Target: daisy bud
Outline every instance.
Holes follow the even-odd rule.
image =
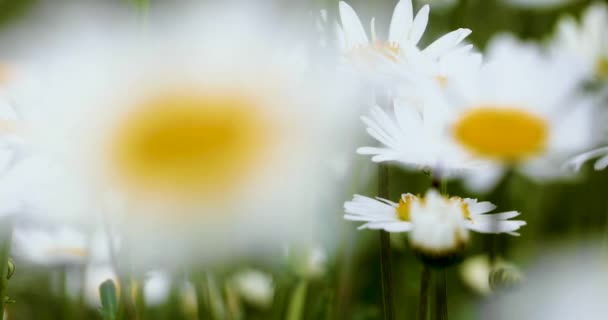
[[[520,270],[516,266],[509,264],[500,264],[491,271],[489,275],[489,284],[491,289],[494,290],[506,288],[510,288],[519,285],[523,280],[523,276]]]
[[[274,293],[274,285],[271,276],[261,271],[249,269],[241,272],[235,275],[232,280],[232,284],[246,303],[261,309],[266,309],[272,305]]]

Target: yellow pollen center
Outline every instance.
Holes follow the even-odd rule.
[[[253,98],[232,93],[207,95],[196,92],[178,92],[160,94],[143,101],[126,117],[120,121],[109,140],[110,167],[118,179],[137,192],[181,199],[187,198],[198,199],[202,198],[211,199],[225,194],[256,171],[257,166],[267,153],[270,139],[270,121],[261,114]]]
[[[398,207],[396,209],[397,216],[402,220],[405,221],[410,221],[410,214],[411,206],[412,202],[416,199],[416,197],[408,194],[404,196],[400,199]]]
[[[452,133],[456,141],[471,152],[479,156],[509,162],[520,161],[543,151],[547,144],[549,128],[545,120],[533,114],[514,108],[483,106],[471,110],[462,115],[452,128]]]
[[[459,197],[452,197],[448,199],[450,200],[448,201],[454,201],[458,202],[461,208],[463,216],[464,219],[471,220],[471,216],[469,208],[469,204]]]
[[[448,79],[447,76],[439,75],[435,77],[435,79],[441,88],[445,88],[446,87],[448,83]]]
[[[393,62],[397,62],[400,51],[399,43],[389,42],[385,42],[375,41],[367,45],[360,45],[353,48],[347,55],[348,57],[356,59],[361,59],[365,61],[369,61],[374,59],[378,57],[386,58]]]
[[[596,63],[596,76],[601,79],[605,79],[608,75],[608,57],[599,57]]]

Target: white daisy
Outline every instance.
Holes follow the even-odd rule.
[[[448,131],[452,140],[473,156],[491,162],[492,166],[482,171],[476,171],[476,176],[469,180],[471,186],[478,188],[487,188],[496,182],[505,168],[514,168],[529,176],[536,178],[550,178],[564,175],[562,168],[563,161],[572,155],[588,148],[593,141],[590,130],[592,99],[581,95],[578,90],[582,82],[583,72],[575,63],[563,56],[547,55],[532,45],[525,45],[507,37],[496,39],[490,46],[487,63],[477,72],[455,78],[447,88],[442,90],[436,89],[437,94],[428,95],[432,101],[427,103],[435,105],[434,112],[444,112],[449,119]]]
[[[98,232],[86,233],[80,230],[65,226],[53,228],[48,228],[29,226],[23,226],[17,225],[13,232],[13,245],[12,252],[16,258],[29,263],[51,266],[82,265],[89,263],[107,263],[110,259],[110,253],[107,238],[104,233]]]
[[[527,223],[519,220],[508,220],[519,215],[519,212],[512,211],[495,214],[486,214],[497,207],[489,202],[479,202],[475,199],[454,197],[444,197],[434,190],[429,190],[424,197],[415,196],[411,194],[404,194],[398,203],[379,198],[373,199],[359,195],[355,195],[352,201],[346,202],[344,206],[346,213],[343,217],[347,220],[366,222],[358,229],[380,229],[390,232],[409,232],[409,239],[414,247],[431,255],[440,255],[459,251],[465,246],[469,239],[468,230],[483,233],[506,233],[517,236],[517,230]]]
[[[376,36],[374,19],[373,18],[370,25],[371,31],[371,42],[357,14],[352,7],[342,1],[339,4],[339,12],[342,25],[338,28],[339,40],[342,50],[347,57],[357,60],[361,58],[368,60],[374,56],[383,57],[393,61],[400,53],[401,48],[411,46],[416,47],[425,31],[428,20],[429,10],[429,6],[424,6],[414,17],[411,0],[401,0],[396,4],[390,24],[388,37],[386,41],[380,41]]]
[[[254,254],[252,248],[263,251],[278,244],[277,240],[306,241],[312,228],[313,213],[321,206],[314,201],[331,178],[321,174],[333,138],[348,135],[344,119],[347,101],[343,88],[331,87],[331,83],[346,83],[326,74],[321,74],[295,66],[285,57],[273,55],[283,38],[252,17],[248,23],[241,17],[227,15],[225,19],[206,19],[198,16],[196,22],[173,23],[171,30],[151,24],[148,38],[122,42],[119,37],[101,45],[103,50],[69,50],[68,60],[59,55],[49,64],[50,80],[43,93],[45,106],[27,115],[25,140],[32,157],[45,158],[58,167],[67,169],[68,175],[52,179],[57,186],[68,184],[79,186],[76,201],[86,200],[79,211],[81,220],[96,221],[95,215],[100,213],[121,222],[118,232],[125,237],[131,260],[139,266],[145,266],[151,261],[174,262],[176,266],[201,254],[206,262],[238,254]],[[75,200],[62,194],[53,198],[53,205],[70,207]],[[48,179],[48,173],[36,170],[41,179]],[[221,38],[214,30],[223,29]],[[160,245],[168,250],[157,250]]]
[[[239,294],[245,302],[254,306],[265,309],[272,305],[275,290],[275,286],[271,275],[261,271],[253,269],[247,269],[239,272],[232,276],[229,282]]]
[[[410,103],[404,99],[399,99],[394,102],[393,111],[388,113],[377,106],[372,108],[369,115],[361,118],[367,127],[368,134],[381,143],[382,147],[362,147],[356,150],[360,154],[373,155],[372,161],[377,162],[393,161],[408,167],[432,171],[443,176],[459,175],[466,171],[482,167],[482,163],[459,148],[450,138],[447,130],[448,120],[446,113],[437,111],[434,106]]]
[[[584,11],[580,24],[571,16],[563,17],[558,24],[556,36],[552,44],[555,51],[571,54],[579,60],[584,65],[586,73],[590,78],[594,77],[605,79],[608,75],[608,36],[605,31],[608,27],[608,8],[605,3],[596,2]]]
[[[378,39],[375,29],[375,19],[371,20],[370,30],[372,35],[370,40],[356,12],[346,2],[340,2],[339,9],[342,26],[338,28],[338,38],[343,53],[346,59],[352,61],[358,67],[377,69],[387,69],[386,62],[390,65],[400,61],[408,61],[410,54],[416,54],[418,50],[418,45],[426,29],[430,10],[428,5],[423,6],[415,16],[413,15],[412,0],[400,0],[394,10],[386,40]],[[423,50],[422,54],[435,61],[439,60],[446,55],[461,47],[461,42],[472,32],[467,29],[458,29],[447,34],[436,40]],[[431,68],[438,67],[432,64]]]
[[[594,169],[599,171],[600,170],[604,170],[608,165],[608,147],[601,147],[578,155],[567,162],[566,166],[571,168],[576,171],[580,170],[581,167],[587,162],[593,159],[598,158],[594,164]]]

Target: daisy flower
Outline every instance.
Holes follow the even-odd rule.
[[[446,129],[448,119],[446,113],[436,111],[432,105],[418,105],[414,103],[409,103],[404,99],[396,99],[390,113],[377,106],[371,109],[369,115],[361,118],[367,127],[368,134],[383,145],[379,147],[362,147],[356,150],[359,154],[368,155],[373,155],[372,161],[377,162],[393,161],[405,166],[416,169],[429,170],[446,177],[465,173],[467,171],[482,167],[483,164],[458,147],[450,138]]]
[[[149,37],[132,41],[130,33],[99,45],[104,48],[72,49],[67,60],[60,54],[48,64],[51,81],[43,93],[45,107],[29,114],[26,120],[26,147],[34,157],[45,158],[58,167],[67,169],[68,174],[51,180],[59,187],[68,183],[79,187],[78,200],[85,204],[78,210],[82,221],[97,221],[96,214],[115,222],[125,242],[124,254],[137,266],[147,266],[151,260],[178,265],[201,254],[207,262],[236,254],[253,254],[254,248],[265,252],[277,245],[277,240],[306,241],[312,228],[313,212],[321,206],[314,201],[329,178],[321,174],[333,137],[339,138],[348,126],[341,121],[344,112],[336,110],[350,101],[343,89],[329,86],[343,81],[294,64],[286,57],[269,54],[280,50],[283,37],[258,21],[242,22],[243,17],[226,15],[225,19],[205,19],[196,14],[196,21],[170,22],[172,27],[150,24]],[[75,199],[62,195],[51,196],[53,205],[70,207]],[[37,169],[40,178],[48,179],[48,173]],[[214,30],[223,29],[221,38]]]
[[[592,99],[579,93],[583,71],[575,63],[563,56],[547,55],[534,46],[522,44],[508,37],[497,38],[490,46],[487,63],[477,72],[453,79],[452,84],[442,91],[437,89],[438,94],[428,95],[433,102],[426,102],[435,106],[430,112],[446,113],[449,120],[447,130],[452,141],[476,158],[489,162],[490,166],[476,172],[469,181],[470,185],[478,189],[487,189],[497,181],[505,169],[513,168],[533,178],[549,178],[563,176],[562,165],[565,159],[589,147],[594,142],[589,129],[591,122]]]
[[[110,253],[107,238],[104,233],[96,231],[89,234],[77,229],[65,226],[55,227],[55,228],[35,226],[25,226],[17,225],[13,231],[12,246],[13,244],[12,252],[17,259],[34,264],[50,266],[83,265],[87,263],[107,263],[110,259]]]
[[[519,212],[513,211],[494,214],[486,214],[497,207],[489,202],[479,202],[475,199],[455,197],[444,197],[435,190],[429,190],[424,197],[405,193],[397,203],[381,198],[374,199],[359,195],[355,195],[352,200],[344,204],[346,220],[366,222],[357,229],[380,229],[389,232],[408,232],[411,245],[425,255],[434,256],[445,256],[460,252],[465,246],[469,239],[469,230],[481,233],[505,233],[518,236],[517,230],[527,223],[519,220],[508,220],[519,215]]]
[[[429,190],[424,197],[415,196],[411,194],[403,194],[398,204],[379,197],[375,199],[355,195],[352,201],[345,203],[346,220],[366,222],[358,229],[380,229],[390,232],[408,232],[409,239],[412,246],[423,259],[430,261],[439,261],[443,259],[459,255],[465,248],[469,240],[469,230],[481,233],[507,233],[513,235],[519,235],[516,231],[526,223],[522,220],[508,220],[520,214],[515,211],[493,214],[485,214],[495,209],[494,205],[488,202],[479,202],[475,199],[464,199],[457,197],[448,198],[441,196],[436,190]]]
[[[596,2],[584,11],[580,24],[571,16],[563,17],[559,22],[557,28],[557,33],[553,42],[553,49],[558,52],[567,53],[577,58],[579,62],[583,64],[586,74],[590,78],[594,78],[605,79],[608,75],[608,35],[604,32],[608,27],[608,8],[605,3]]]
[[[599,171],[605,169],[608,165],[608,147],[601,147],[578,155],[567,162],[566,166],[576,171],[580,170],[581,167],[587,162],[595,158],[598,158],[594,164],[594,169]]]
[[[426,29],[430,9],[428,5],[423,6],[415,16],[413,15],[412,0],[400,0],[394,10],[390,24],[387,40],[378,39],[375,28],[375,19],[371,20],[370,30],[371,41],[368,36],[356,12],[346,2],[340,2],[339,7],[340,18],[342,23],[338,28],[338,39],[342,51],[346,59],[354,63],[354,65],[366,69],[376,69],[390,68],[390,65],[403,60],[407,61],[410,54],[415,54],[418,50],[418,45]],[[440,37],[423,50],[422,54],[436,61],[445,55],[460,47],[461,42],[472,32],[467,29],[458,29]]]
[[[229,279],[229,283],[238,293],[245,302],[251,305],[264,309],[269,308],[272,304],[275,291],[275,285],[271,275],[255,269],[247,269],[238,272]]]

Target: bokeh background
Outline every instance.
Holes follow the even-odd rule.
[[[462,187],[458,181],[450,182],[447,193],[481,198],[494,202],[500,209],[521,211],[528,225],[522,229],[521,237],[476,235],[467,253],[468,257],[487,252],[488,243],[497,243],[502,249],[504,259],[522,270],[535,263],[540,256],[556,253],[581,243],[591,243],[602,248],[608,246],[608,171],[596,172],[587,164],[576,178],[560,183],[539,183],[511,173],[489,194],[473,194]],[[342,220],[343,209],[337,204],[334,211],[322,213],[325,218],[318,227],[327,239],[320,239],[328,256],[323,274],[311,281],[306,291],[305,319],[381,319],[381,296],[379,254],[379,238],[377,232],[358,232],[353,223]],[[427,2],[432,6],[430,21],[423,43],[458,27],[470,28],[474,31],[468,39],[482,50],[492,37],[503,32],[512,33],[523,39],[542,42],[553,33],[557,19],[566,14],[577,16],[594,1],[586,0],[561,1],[555,5],[519,7],[501,0],[428,0],[414,2],[417,8]],[[16,301],[9,306],[12,319],[61,319],[66,312],[79,315],[83,319],[100,319],[99,312],[78,299],[66,302],[58,292],[69,289],[60,269],[55,272],[16,261],[16,271],[10,282],[9,295]],[[59,15],[70,6],[82,1],[2,0],[0,4],[0,28],[6,33],[0,33],[0,53],[12,58],[19,52],[13,41],[2,42],[13,28],[40,24],[40,17]],[[419,279],[422,266],[412,253],[403,237],[393,236],[393,277],[398,319],[414,319],[418,301]],[[289,262],[271,266],[255,259],[241,262],[268,271],[274,278],[275,294],[272,308],[262,310],[248,308],[246,319],[280,319],[290,294],[298,287],[297,273]],[[490,319],[482,315],[483,307],[491,298],[477,292],[461,279],[459,266],[448,268],[449,319]],[[354,163],[346,176],[343,200],[348,200],[354,192],[371,196],[376,195],[376,166],[363,156],[354,156]],[[390,199],[397,199],[403,192],[422,193],[430,186],[430,179],[423,173],[411,172],[392,166],[390,172]],[[377,30],[387,30],[396,0],[349,0],[349,4],[355,8],[364,22],[376,16]],[[313,19],[321,9],[327,10],[330,21],[336,20],[338,1],[275,0],[276,5],[288,15],[298,10],[310,12]],[[192,319],[192,315],[184,313],[175,293],[170,303],[145,309],[145,319]],[[138,11],[139,1],[105,0],[105,5],[126,13]],[[213,280],[219,286],[240,264],[218,267]],[[150,0],[148,4],[150,11],[171,7],[170,1]],[[28,38],[26,45],[36,47],[36,39]],[[226,292],[219,287],[217,294],[226,298]],[[199,312],[200,319],[206,319],[203,313]],[[203,276],[201,281],[211,281]]]

